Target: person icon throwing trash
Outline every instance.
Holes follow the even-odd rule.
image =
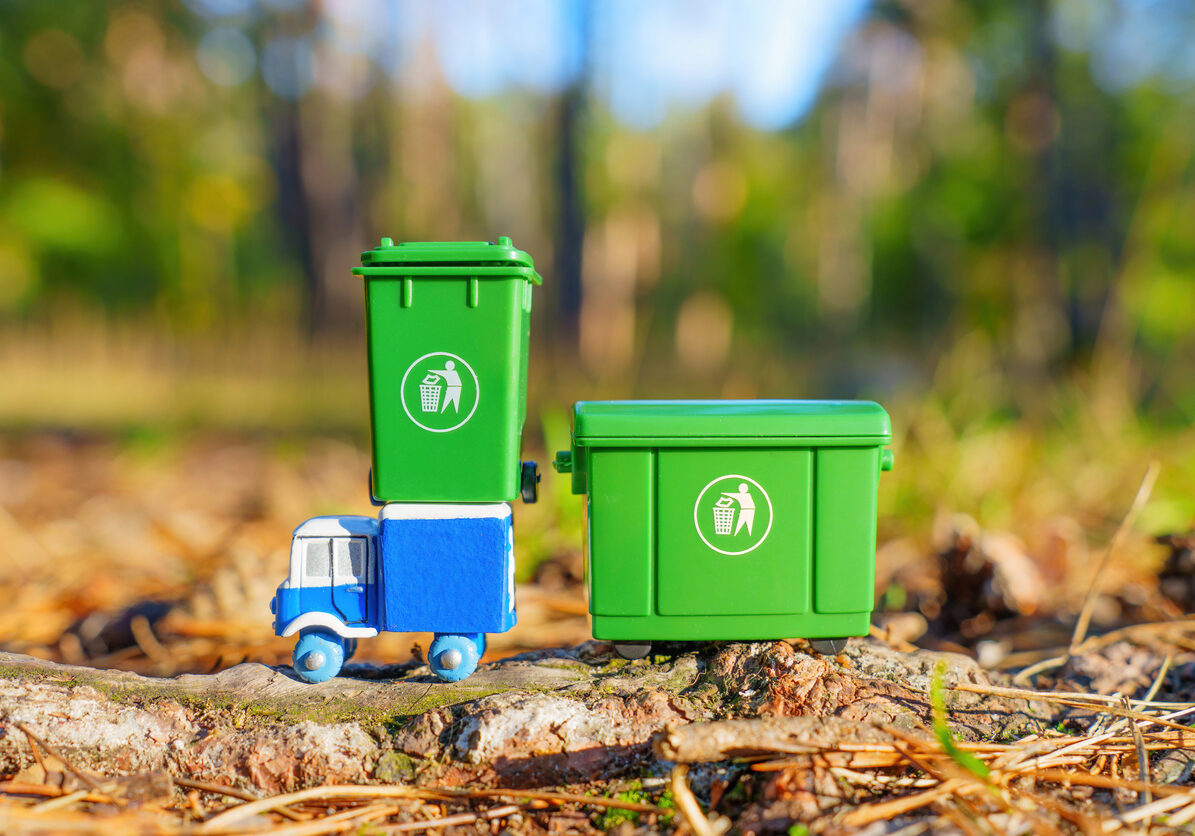
[[[437,374],[443,378],[446,389],[439,412],[444,414],[449,404],[453,404],[454,412],[460,413],[460,400],[462,389],[462,382],[459,374],[455,369],[455,362],[447,359],[444,370],[432,370],[432,374]]]
[[[775,517],[772,500],[765,486],[750,476],[739,473],[729,473],[711,480],[697,494],[693,507],[693,519],[697,535],[703,543],[715,552],[730,556],[744,555],[755,550],[769,537]]]
[[[723,492],[722,496],[729,498],[737,502],[739,507],[738,519],[734,531],[735,536],[745,527],[749,536],[753,534],[752,530],[755,516],[756,505],[745,481],[738,484],[738,492]]]
[[[475,415],[480,399],[480,388],[477,375],[467,359],[448,352],[432,352],[414,360],[408,367],[399,386],[402,409],[414,424],[424,430],[435,433],[451,432],[465,425]]]

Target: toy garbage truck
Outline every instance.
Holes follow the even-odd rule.
[[[506,631],[515,624],[513,543],[510,506],[506,503],[450,504],[389,503],[380,509],[379,517],[351,516],[320,516],[302,523],[293,533],[288,578],[279,587],[272,602],[277,635],[297,637],[292,663],[297,676],[309,682],[322,682],[336,675],[356,649],[358,639],[375,636],[382,631],[436,633],[427,656],[431,671],[443,680],[456,681],[471,675],[485,649],[485,633]]]
[[[614,642],[615,650],[630,659],[647,655],[653,641],[734,640],[808,638],[821,650],[835,649],[845,637],[867,635],[874,596],[877,491],[880,472],[892,468],[890,418],[877,403],[863,401],[733,400],[582,402],[575,404],[571,450],[557,454],[556,470],[571,474],[573,493],[587,495],[588,576],[593,636]]]
[[[444,680],[460,680],[472,673],[485,649],[485,633],[508,631],[515,623],[510,500],[535,501],[538,478],[534,462],[520,462],[520,442],[525,413],[529,325],[533,287],[542,283],[530,256],[504,237],[494,242],[394,242],[388,238],[362,255],[362,265],[352,271],[364,278],[372,439],[371,497],[382,506],[377,519],[359,516],[317,517],[294,530],[288,579],[279,586],[272,603],[277,634],[296,637],[293,665],[300,678],[316,683],[335,676],[360,639],[385,631],[436,633],[427,657],[431,671]]]

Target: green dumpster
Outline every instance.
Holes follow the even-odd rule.
[[[858,401],[585,401],[575,405],[572,450],[557,454],[556,469],[572,474],[573,492],[588,495],[588,572],[594,637],[625,642],[664,640],[738,640],[800,637],[817,639],[867,635],[874,596],[877,491],[880,472],[891,467],[889,416],[877,403]]]
[[[519,457],[526,402],[529,326],[533,286],[542,283],[530,256],[504,237],[495,242],[398,243],[383,238],[380,246],[362,254],[362,265],[352,272],[364,277],[372,428],[372,491],[377,500],[415,502],[490,502],[514,500],[522,489],[534,492],[534,473],[524,473]]]

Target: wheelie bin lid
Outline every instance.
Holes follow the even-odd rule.
[[[756,446],[883,445],[891,442],[891,426],[889,416],[879,404],[870,401],[838,400],[644,400],[640,401],[596,401],[575,403],[573,438],[575,445],[583,446]]]
[[[401,277],[409,276],[455,278],[467,277],[486,278],[524,278],[536,285],[542,284],[542,277],[535,271],[532,257],[527,253],[514,247],[510,237],[499,237],[496,242],[395,242],[389,238],[382,238],[379,246],[361,253],[362,266],[353,268],[354,275]]]

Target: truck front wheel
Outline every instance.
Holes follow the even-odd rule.
[[[319,628],[301,632],[293,653],[293,667],[296,674],[302,679],[311,683],[324,682],[336,676],[340,671],[345,659],[345,647],[340,637],[326,630]]]

